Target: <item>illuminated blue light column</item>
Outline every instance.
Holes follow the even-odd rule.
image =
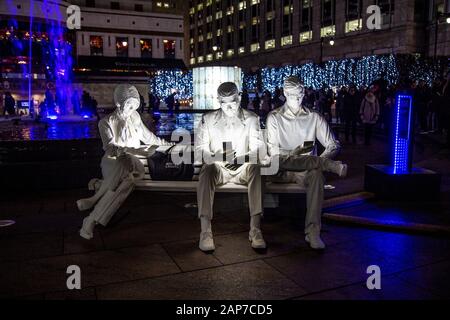
[[[406,95],[398,95],[396,101],[394,128],[393,154],[392,165],[394,174],[405,174],[411,172],[412,164],[413,117],[413,102],[412,96]]]
[[[424,168],[412,168],[414,137],[414,102],[412,96],[408,94],[400,93],[396,97],[396,102],[393,116],[392,145],[392,157],[389,165],[380,164],[369,164],[365,166],[364,186],[366,191],[374,193],[377,198],[381,198],[393,200],[422,201],[425,199],[438,199],[440,196],[441,175],[440,174]]]

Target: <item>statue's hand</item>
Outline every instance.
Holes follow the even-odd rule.
[[[146,146],[142,148],[141,148],[137,150],[141,150],[142,154],[142,156],[147,157],[147,158],[151,156],[155,153],[159,146],[157,145],[153,145],[149,146]]]
[[[233,162],[233,159],[236,158],[236,154],[235,150],[227,150],[224,152],[219,152],[214,155],[216,161],[224,161],[225,158],[225,162]]]
[[[309,153],[313,150],[313,146],[309,147],[298,146],[292,151],[290,153],[291,156],[297,156]]]

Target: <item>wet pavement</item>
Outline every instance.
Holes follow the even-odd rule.
[[[272,210],[266,214],[263,224],[263,232],[269,247],[266,253],[254,252],[248,240],[248,210],[244,206],[240,195],[217,194],[213,231],[215,236],[216,250],[213,254],[204,254],[198,248],[199,222],[196,216],[196,209],[185,206],[196,202],[195,194],[169,194],[134,191],[107,228],[97,228],[94,239],[87,241],[79,237],[78,230],[87,212],[79,213],[74,201],[90,194],[86,189],[59,191],[27,191],[25,187],[22,192],[4,193],[0,199],[0,220],[11,219],[17,221],[14,225],[0,229],[0,298],[55,299],[317,299],[448,299],[450,290],[450,238],[434,235],[413,234],[337,224],[327,220],[323,226],[323,238],[328,247],[322,253],[311,250],[304,241],[303,232],[304,212]],[[332,212],[352,216],[403,220],[434,224],[447,224],[449,220],[449,154],[436,141],[424,137],[418,143],[415,154],[416,164],[443,173],[441,201],[420,204],[390,203],[368,200],[353,206],[336,209]],[[343,180],[327,175],[327,183],[334,185],[336,189],[325,191],[327,199],[362,191],[364,167],[365,163],[387,163],[386,140],[377,138],[371,147],[345,144],[339,159],[350,164],[349,176]],[[82,290],[67,290],[67,268],[72,264],[81,268]],[[381,270],[381,290],[369,290],[366,285],[367,267],[377,265]]]
[[[323,238],[328,246],[324,252],[315,252],[308,247],[303,238],[303,216],[299,214],[285,215],[267,214],[263,224],[263,231],[269,247],[266,253],[258,253],[251,249],[247,236],[249,219],[247,209],[239,207],[236,197],[231,195],[218,195],[213,229],[217,250],[212,254],[204,254],[197,247],[200,228],[194,209],[184,207],[195,200],[195,195],[134,192],[107,228],[98,228],[93,240],[88,241],[79,237],[77,231],[85,214],[76,211],[75,200],[88,194],[85,190],[18,196],[0,202],[0,219],[15,219],[16,225],[0,229],[0,298],[17,297],[31,299],[436,299],[449,298],[450,278],[450,238],[396,233],[324,223]],[[81,268],[82,291],[71,291],[66,289],[66,268],[74,264]],[[367,290],[367,267],[371,265],[378,265],[382,271],[381,290]]]

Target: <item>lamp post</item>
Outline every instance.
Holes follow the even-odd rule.
[[[323,62],[323,58],[324,42],[325,38],[323,37],[321,37],[320,42],[320,64],[324,63]],[[334,38],[330,38],[329,43],[330,46],[334,46],[335,45],[335,41]]]
[[[322,64],[323,60],[323,53],[324,39],[325,38],[321,37],[320,42],[320,65]]]

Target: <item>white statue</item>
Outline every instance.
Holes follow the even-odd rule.
[[[201,223],[201,230],[199,248],[203,251],[211,251],[215,249],[211,227],[211,221],[213,217],[213,200],[216,186],[225,184],[229,182],[248,186],[249,209],[251,217],[249,239],[254,249],[265,249],[266,245],[260,227],[260,222],[262,214],[262,196],[260,167],[255,160],[254,163],[245,162],[245,157],[256,159],[261,148],[266,148],[262,137],[258,115],[240,108],[240,98],[237,86],[233,83],[227,82],[220,85],[218,89],[218,97],[221,108],[204,115],[197,131],[195,146],[196,154],[205,163],[201,169],[197,191],[198,207],[198,212]]]
[[[114,102],[117,109],[111,114],[102,119],[99,123],[99,129],[105,154],[102,159],[101,164],[103,179],[100,183],[96,183],[96,188],[90,182],[90,188],[97,189],[95,195],[89,198],[78,200],[77,205],[80,211],[88,210],[94,208],[90,215],[83,220],[83,225],[80,231],[80,236],[88,240],[93,238],[93,231],[96,224],[106,225],[117,211],[134,188],[134,181],[144,178],[144,166],[137,157],[150,157],[159,146],[173,145],[157,137],[144,125],[137,110],[140,105],[140,98],[137,89],[130,85],[120,85],[115,88],[114,95]]]
[[[305,239],[313,249],[324,249],[325,245],[320,236],[322,207],[324,196],[324,180],[323,172],[331,172],[345,178],[347,172],[347,166],[341,162],[330,160],[338,154],[341,147],[331,131],[329,125],[321,115],[302,106],[304,95],[304,88],[297,77],[292,76],[287,78],[284,83],[284,91],[286,98],[286,103],[281,107],[271,112],[268,116],[266,125],[268,136],[268,150],[272,161],[278,161],[280,170],[279,174],[270,179],[279,182],[294,182],[304,186],[306,190],[307,208],[305,227]],[[320,156],[316,156],[316,139],[326,148]]]

